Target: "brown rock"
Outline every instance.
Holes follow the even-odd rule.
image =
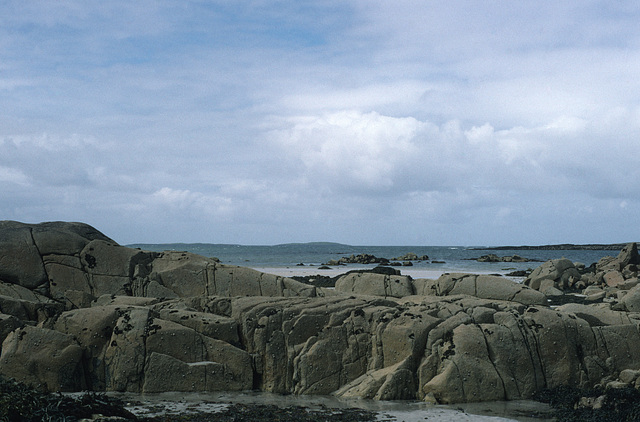
[[[624,277],[620,271],[613,270],[609,270],[604,273],[603,278],[604,282],[609,286],[612,287],[616,287],[623,283],[625,281]]]
[[[337,280],[335,286],[335,290],[339,292],[388,297],[402,297],[414,294],[414,291],[410,276],[399,276],[371,273],[358,272],[344,275]]]

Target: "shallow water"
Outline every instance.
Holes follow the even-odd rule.
[[[532,401],[490,402],[463,404],[449,406],[437,405],[415,401],[396,401],[348,400],[327,396],[305,396],[281,395],[257,392],[191,393],[173,393],[154,394],[108,393],[112,396],[117,397],[128,403],[127,409],[138,416],[155,416],[165,414],[182,414],[200,412],[215,412],[224,410],[231,403],[273,405],[284,407],[289,406],[300,406],[312,409],[329,408],[358,408],[379,413],[378,419],[382,421],[394,420],[400,422],[434,421],[441,422],[465,421],[496,422],[516,421],[523,422],[543,422],[552,420],[548,405]]]
[[[300,243],[268,246],[251,245],[204,244],[137,244],[128,246],[154,251],[174,250],[179,251],[187,251],[205,256],[219,258],[223,263],[249,267],[275,268],[292,267],[301,264],[308,268],[318,267],[323,263],[353,254],[369,254],[390,259],[402,256],[410,252],[419,256],[427,255],[430,260],[413,262],[413,267],[400,267],[402,272],[415,270],[446,272],[498,273],[535,268],[547,260],[565,257],[574,262],[580,262],[589,265],[608,255],[617,256],[618,251],[595,250],[511,250],[479,249],[460,246],[359,246],[330,243]],[[516,262],[480,263],[472,259],[488,254],[495,254],[499,256],[511,256],[516,255],[535,260],[531,262]],[[353,268],[350,264],[345,267],[339,267],[345,272]]]

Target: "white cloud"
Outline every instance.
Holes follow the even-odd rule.
[[[334,240],[384,243],[423,232],[427,242],[448,243],[448,237],[485,243],[482,236],[518,243],[514,236],[543,236],[529,229],[546,224],[570,234],[593,233],[587,226],[619,218],[611,232],[627,233],[625,219],[640,207],[640,156],[636,153],[640,131],[640,54],[639,7],[630,3],[503,3],[398,1],[392,3],[355,0],[304,5],[263,2],[112,2],[98,6],[68,0],[58,3],[9,1],[0,17],[0,191],[0,211],[18,219],[95,219],[127,236],[151,237],[179,220],[170,233],[198,237],[225,235],[228,241],[291,241],[297,232],[305,235],[295,240]],[[370,230],[373,221],[380,232]]]
[[[619,133],[602,137],[591,135],[601,123],[565,115],[540,126],[495,130],[489,123],[464,130],[459,122],[452,121],[439,126],[427,121],[351,111],[292,120],[289,129],[275,132],[273,136],[284,151],[295,174],[320,191],[341,194],[398,194],[415,191],[455,191],[492,190],[506,194],[515,190],[531,195],[547,192],[563,192],[570,196],[576,188],[599,197],[606,191],[611,195],[621,195],[620,186],[615,177],[604,177],[600,169],[606,169],[610,175],[617,174],[621,181],[626,180],[625,173],[634,174],[640,159],[634,154],[623,156],[622,151],[630,152],[630,145],[615,137],[628,138]],[[634,188],[623,194],[640,197],[638,189]],[[607,165],[610,160],[618,161],[615,167]]]
[[[193,192],[187,189],[175,189],[167,187],[162,187],[151,195],[149,199],[150,204],[163,206],[167,209],[174,212],[183,212],[187,211],[201,217],[208,215],[223,216],[229,216],[233,211],[233,206],[232,201],[228,198],[216,195],[207,195],[200,192]]]
[[[339,191],[344,188],[355,191],[362,189],[369,191],[387,190],[393,187],[396,173],[405,161],[418,151],[414,141],[416,133],[422,129],[423,124],[412,118],[394,118],[373,113],[361,113],[353,111],[345,111],[292,122],[292,128],[274,133],[286,153],[294,161],[298,160],[302,163],[304,176],[309,184],[329,190]]]
[[[12,144],[18,148],[28,149],[34,152],[38,150],[43,151],[50,152],[66,150],[77,150],[88,146],[101,149],[100,144],[92,137],[84,137],[75,133],[68,136],[63,137],[55,135],[50,135],[47,132],[33,135],[25,135],[7,136],[0,138],[0,145],[5,144]]]
[[[0,182],[12,183],[18,185],[27,186],[30,184],[29,179],[21,170],[13,168],[8,167],[0,166]]]
[[[383,110],[387,108],[404,109],[409,105],[414,106],[419,102],[424,93],[432,88],[431,84],[421,81],[405,80],[384,84],[364,84],[360,86],[346,88],[338,86],[334,87],[320,86],[311,86],[309,91],[298,92],[285,95],[281,102],[286,109],[298,112],[316,112],[324,110],[332,111],[341,110]]]

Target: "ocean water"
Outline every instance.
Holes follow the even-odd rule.
[[[541,403],[528,400],[496,402],[466,403],[451,405],[438,405],[417,401],[380,401],[361,399],[343,399],[330,396],[308,396],[282,395],[260,392],[223,392],[201,393],[181,393],[170,392],[155,394],[108,393],[131,405],[127,405],[128,410],[141,417],[152,417],[166,415],[178,415],[182,416],[198,412],[215,413],[226,409],[230,403],[273,405],[280,407],[301,406],[310,409],[328,409],[355,408],[376,412],[378,421],[393,422],[417,422],[421,421],[444,422],[551,422],[553,418],[549,406]]]
[[[574,262],[579,262],[588,266],[605,256],[616,256],[619,251],[611,250],[501,250],[462,246],[357,246],[334,243],[316,242],[314,243],[295,243],[275,245],[244,245],[199,243],[191,244],[182,243],[172,244],[135,244],[126,246],[140,248],[145,250],[161,252],[167,250],[186,251],[209,257],[215,257],[224,263],[254,268],[290,268],[302,264],[306,267],[317,267],[332,260],[337,260],[342,257],[364,253],[390,259],[412,252],[419,256],[426,255],[431,259],[413,263],[412,269],[446,272],[496,273],[501,274],[516,270],[525,270],[535,268],[545,261],[558,258],[567,258]],[[499,256],[511,256],[516,255],[538,261],[521,263],[509,262],[487,263],[478,262],[472,259],[489,254],[495,254]],[[346,271],[361,267],[361,265],[348,265],[342,268]]]

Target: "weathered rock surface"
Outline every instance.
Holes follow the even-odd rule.
[[[389,275],[373,273],[359,272],[345,275],[341,277],[336,281],[335,288],[336,291],[347,293],[354,293],[366,295],[399,297],[413,295],[415,291],[411,278],[407,276],[397,275]]]
[[[79,390],[147,392],[174,391],[259,390],[287,394],[323,394],[380,399],[421,399],[445,403],[528,398],[541,389],[564,385],[587,387],[614,382],[635,384],[640,363],[640,291],[630,280],[637,277],[637,248],[594,266],[591,272],[564,259],[547,262],[528,279],[529,288],[500,277],[468,274],[445,274],[437,280],[418,279],[392,274],[351,273],[339,278],[333,291],[245,268],[220,264],[216,260],[183,252],[156,253],[123,247],[87,225],[76,223],[49,223],[41,225],[0,222],[0,245],[0,373],[51,390]],[[569,304],[551,310],[541,289],[571,290],[586,275],[600,272],[604,273],[598,288],[592,283],[593,294],[605,293],[610,302],[595,301],[593,305]],[[624,279],[613,287],[605,282],[604,271],[618,271]]]
[[[549,296],[562,294],[566,292],[578,292],[590,297],[594,300],[609,299],[614,297],[621,298],[628,292],[633,294],[626,299],[622,299],[618,306],[619,310],[635,311],[640,308],[634,308],[634,293],[630,291],[638,284],[638,265],[640,261],[640,257],[638,253],[637,244],[631,242],[622,249],[617,257],[608,256],[601,259],[596,263],[587,268],[582,264],[576,264],[567,259],[558,259],[545,262],[533,271],[524,282],[524,284]],[[626,302],[629,302],[629,307],[626,307]]]
[[[545,295],[537,291],[498,276],[469,274],[461,273],[456,273],[452,274],[443,274],[438,280],[422,279],[414,280],[415,289],[417,294],[422,295],[447,296],[460,294],[474,296],[479,298],[512,301],[524,304],[534,304],[545,305],[547,299]]]

